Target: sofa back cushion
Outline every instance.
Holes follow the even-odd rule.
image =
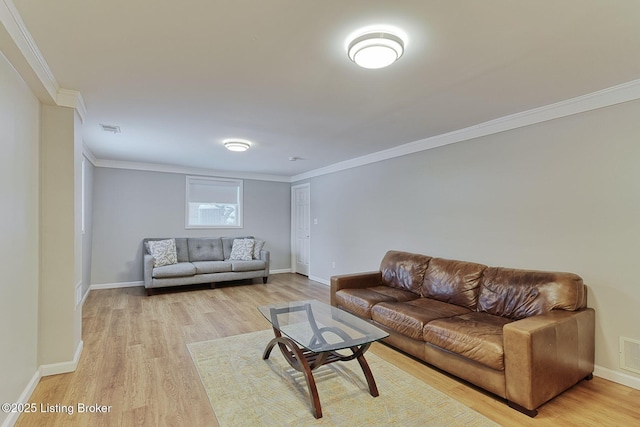
[[[475,310],[477,306],[480,287],[480,281],[483,272],[488,266],[470,262],[451,260],[439,258],[432,258],[429,263],[420,291],[422,296],[453,304]]]
[[[188,238],[188,247],[189,261],[220,261],[224,260],[222,240],[219,238]]]
[[[574,311],[586,307],[587,291],[580,276],[571,273],[555,272],[548,272],[492,267],[485,270],[481,283],[481,287],[477,310],[483,312],[510,318],[515,320],[544,313],[556,309],[560,309]]]
[[[388,286],[399,289],[410,291],[419,294],[421,285],[424,279],[425,272],[427,269],[430,257],[423,255],[399,251],[388,251],[382,261],[380,268],[382,279],[382,284]]]
[[[187,238],[175,238],[176,244],[178,262],[188,262],[189,260],[188,245]]]

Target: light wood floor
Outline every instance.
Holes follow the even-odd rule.
[[[146,297],[143,288],[130,288],[92,291],[83,307],[83,332],[84,348],[77,370],[73,373],[42,378],[30,400],[38,405],[71,405],[75,407],[79,403],[111,406],[110,412],[103,414],[78,414],[38,413],[21,415],[16,426],[218,426],[185,344],[255,331],[269,329],[270,325],[255,308],[259,305],[288,300],[315,299],[329,303],[329,287],[294,274],[271,275],[268,285],[261,284],[220,286],[216,289],[192,288],[187,291],[165,293]],[[640,426],[640,392],[597,377],[590,381],[583,381],[542,407],[537,418],[531,419],[509,408],[504,402],[383,345],[375,343],[370,351],[500,424],[506,426]]]

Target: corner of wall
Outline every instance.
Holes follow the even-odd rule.
[[[39,372],[40,376],[47,376],[60,374],[65,373],[74,372],[77,368],[79,361],[83,348],[83,341],[81,340],[77,345],[73,360],[71,361],[42,365],[39,368]]]

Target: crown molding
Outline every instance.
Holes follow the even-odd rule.
[[[265,174],[236,172],[230,171],[222,171],[200,168],[195,168],[158,164],[135,162],[108,160],[97,159],[93,164],[97,167],[157,172],[183,174],[242,179],[247,179],[264,181],[283,182],[290,183],[290,177],[284,176]]]
[[[55,103],[59,86],[53,74],[24,23],[15,6],[11,0],[0,0],[0,21],[10,39],[13,46],[6,46],[4,42],[2,48],[9,47],[7,57],[41,101],[46,104],[51,104]]]
[[[91,162],[94,167],[95,167],[98,160],[97,159],[94,154],[88,146],[83,142],[82,147],[82,152],[85,157],[86,158]]]
[[[0,0],[0,50],[43,104],[75,108],[83,122],[86,115],[86,108],[80,92],[61,88],[21,17],[12,0]]]
[[[369,164],[431,149],[442,146],[473,139],[539,123],[639,99],[640,99],[640,79],[639,79],[591,93],[552,104],[499,118],[458,130],[405,144],[385,150],[341,162],[291,177],[291,182],[296,182]]]
[[[82,96],[80,92],[75,90],[64,89],[60,88],[57,92],[56,103],[58,106],[62,106],[71,108],[75,109],[78,113],[82,122],[84,122],[87,112],[85,104]]]

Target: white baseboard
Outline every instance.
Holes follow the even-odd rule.
[[[319,277],[313,276],[309,276],[309,279],[320,283],[327,286],[330,286],[330,281]]]
[[[95,284],[90,286],[89,290],[93,290],[110,289],[120,288],[135,287],[144,286],[144,281],[133,281],[131,282],[119,282],[115,283]],[[287,269],[283,269],[271,270],[269,272],[270,275],[277,274],[291,273],[291,268]],[[83,299],[86,299],[86,295],[88,295],[88,290]]]
[[[41,378],[41,373],[39,368],[34,374],[24,390],[21,394],[18,399],[15,403],[20,403],[24,404],[28,403],[33,393]],[[17,421],[19,416],[20,416],[20,412],[10,412],[7,417],[2,424],[2,427],[13,427]]]
[[[39,369],[40,375],[43,376],[57,375],[58,374],[72,372],[76,370],[82,352],[83,346],[83,341],[81,340],[78,344],[72,361],[63,362],[45,365],[41,365]]]
[[[635,389],[640,390],[640,378],[617,371],[606,368],[601,367],[596,365],[594,369],[594,376],[606,379],[616,383],[630,387]]]
[[[15,403],[28,403],[39,382],[42,377],[52,375],[76,371],[83,347],[83,341],[81,340],[78,344],[75,352],[73,361],[45,365],[41,365],[37,370]],[[11,412],[4,421],[1,427],[10,427],[14,426],[20,416],[20,412]]]
[[[89,287],[88,287],[82,298],[80,305],[81,306],[83,306],[90,292],[91,288]]]
[[[270,269],[269,274],[279,274],[290,273],[292,272],[291,268],[287,268],[289,269],[283,269],[271,270]]]
[[[113,283],[99,284],[91,285],[90,290],[110,289],[119,288],[133,287],[144,286],[144,281],[134,281],[132,282],[123,282]]]

